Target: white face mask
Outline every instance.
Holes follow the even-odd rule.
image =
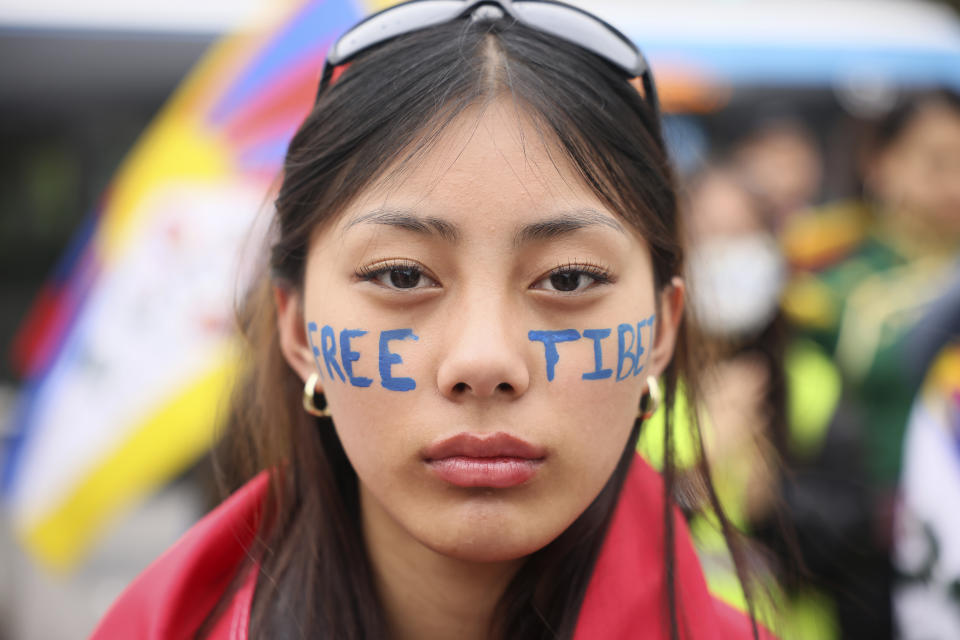
[[[700,326],[710,335],[742,338],[758,333],[774,318],[778,307],[780,294],[785,283],[786,273],[784,261],[774,237],[764,233],[705,240],[694,246],[688,266],[690,304]]]

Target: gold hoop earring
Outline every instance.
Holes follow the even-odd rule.
[[[318,407],[316,400],[317,395],[316,390],[316,385],[320,378],[319,373],[313,372],[308,378],[305,384],[303,394],[303,407],[306,412],[312,415],[320,417],[330,417],[331,415],[324,396],[321,392],[319,396],[322,406]]]
[[[648,398],[645,410],[643,402],[641,402],[641,407],[637,417],[644,420],[650,419],[657,412],[662,400],[662,396],[658,381],[656,377],[651,375],[647,377],[648,392],[647,396]]]

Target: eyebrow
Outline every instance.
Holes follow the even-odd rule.
[[[581,209],[564,213],[525,225],[518,229],[514,237],[514,247],[520,247],[531,242],[553,239],[582,229],[602,225],[627,235],[626,231],[618,221],[594,209]],[[434,234],[447,241],[455,244],[461,239],[462,233],[456,225],[437,217],[416,215],[412,210],[380,208],[359,216],[348,223],[343,233],[355,226],[362,224],[374,224],[391,226],[406,230],[429,235]]]
[[[459,229],[453,224],[442,219],[430,216],[419,216],[408,210],[400,209],[390,209],[380,208],[362,215],[350,221],[344,229],[344,233],[351,228],[360,224],[375,224],[391,226],[423,234],[434,234],[452,243],[457,243],[461,236]]]
[[[526,225],[518,230],[514,239],[514,245],[518,247],[531,242],[546,240],[552,239],[582,229],[600,225],[606,226],[626,235],[626,231],[618,221],[593,209],[582,209],[564,213],[560,215]]]

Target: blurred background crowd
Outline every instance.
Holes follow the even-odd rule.
[[[669,3],[603,0],[580,3],[622,28],[649,56],[666,109],[665,133],[677,167],[688,246],[689,303],[713,360],[705,396],[703,449],[724,508],[740,531],[759,542],[750,558],[758,610],[788,638],[960,638],[960,3],[907,0],[675,0]],[[126,583],[217,501],[210,454],[233,360],[232,304],[249,266],[286,140],[308,107],[325,49],[336,34],[384,2],[341,1],[77,3],[9,0],[0,7],[0,339],[6,350],[0,369],[0,639],[83,637]],[[711,588],[736,604],[745,599],[692,473],[680,501],[688,513]],[[690,408],[681,411],[678,454],[691,467],[702,452],[684,430]],[[662,433],[655,419],[642,436],[641,449],[656,464]]]

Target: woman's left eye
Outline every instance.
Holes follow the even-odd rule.
[[[605,284],[611,281],[610,275],[605,271],[599,268],[583,266],[569,266],[556,269],[533,285],[532,288],[563,293],[578,293],[599,284]]]

